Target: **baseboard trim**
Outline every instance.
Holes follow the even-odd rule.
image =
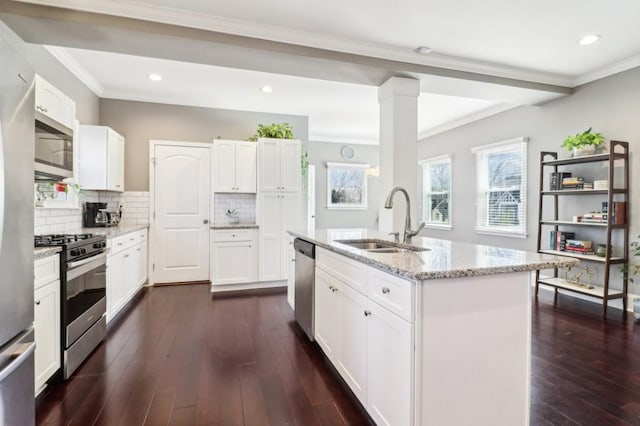
[[[260,282],[226,285],[211,285],[211,293],[218,295],[232,295],[277,294],[286,293],[287,289],[287,281],[272,281],[270,282]]]
[[[169,286],[190,285],[194,285],[211,284],[211,281],[207,280],[202,280],[200,281],[188,281],[180,282],[158,283],[154,283],[153,286],[156,287]]]

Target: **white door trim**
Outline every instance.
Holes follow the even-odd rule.
[[[212,143],[206,142],[194,142],[166,140],[150,140],[149,143],[149,207],[149,228],[148,237],[149,241],[148,256],[148,277],[149,285],[153,285],[156,281],[154,268],[155,262],[155,249],[153,251],[155,234],[155,220],[154,216],[155,210],[155,178],[154,155],[156,146],[194,147],[209,149],[210,154],[212,157]],[[209,218],[210,225],[213,215],[213,197],[210,197],[209,206]],[[212,158],[210,165],[213,165]]]

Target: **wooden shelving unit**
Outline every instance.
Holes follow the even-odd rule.
[[[553,286],[557,295],[559,289],[591,296],[602,300],[602,314],[606,317],[609,300],[621,299],[625,310],[627,306],[627,297],[628,277],[626,273],[622,276],[622,290],[610,290],[611,265],[623,265],[628,262],[629,228],[628,222],[629,214],[629,146],[627,142],[610,140],[607,153],[562,159],[558,158],[557,152],[541,152],[540,156],[538,237],[537,242],[537,252],[575,258],[580,260],[604,264],[603,286],[590,286],[567,281],[559,276],[559,270],[554,268],[552,276],[546,276],[536,270],[536,295],[537,297],[539,284]],[[621,255],[613,256],[609,249],[604,257],[542,248],[542,242],[549,239],[544,237],[552,230],[559,232],[560,228],[566,229],[577,228],[588,228],[605,232],[605,246],[611,247],[613,232],[617,230],[623,234],[622,238],[624,246]],[[626,224],[615,224],[613,215],[609,214],[607,223],[596,223],[574,222],[560,215],[559,197],[570,196],[606,196],[610,213],[615,202],[624,200]],[[604,163],[608,168],[608,189],[596,189],[545,190],[543,186],[545,173],[558,173],[561,166],[565,172],[569,166],[589,163]],[[623,187],[617,186],[614,177],[614,168],[617,161],[623,163]],[[543,218],[545,202],[553,202],[553,218]]]

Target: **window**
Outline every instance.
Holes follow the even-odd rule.
[[[451,229],[451,157],[448,155],[424,160],[419,163],[422,168],[421,184],[422,190],[422,219],[428,227]]]
[[[476,232],[481,233],[502,235],[522,238],[526,237],[526,154],[527,142],[526,138],[522,137],[494,144],[477,147],[471,150],[476,156]]]
[[[365,172],[370,166],[368,164],[348,163],[333,163],[327,162],[327,208],[332,209],[367,209],[367,180]]]

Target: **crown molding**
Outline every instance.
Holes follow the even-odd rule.
[[[579,86],[628,70],[640,66],[640,54],[634,56],[598,69],[593,71],[582,74],[573,81],[573,86]]]
[[[456,128],[506,111],[517,107],[521,105],[518,105],[501,103],[482,110],[437,126],[418,133],[418,142],[420,142],[427,138]]]
[[[72,56],[65,48],[54,46],[44,46],[55,58],[73,74],[95,94],[99,97],[103,96],[105,91],[103,86],[79,63]]]
[[[377,146],[379,145],[379,141],[375,139],[350,137],[350,138],[329,136],[317,135],[309,133],[309,141],[319,143],[330,143],[348,145],[370,145]]]

